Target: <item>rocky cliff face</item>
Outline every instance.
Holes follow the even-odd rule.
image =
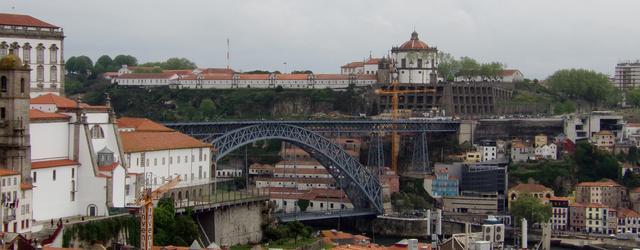
[[[271,114],[276,117],[279,116],[304,115],[311,115],[315,113],[325,113],[333,111],[333,106],[331,103],[323,102],[319,102],[315,103],[311,101],[311,98],[304,96],[296,96],[291,98],[281,100],[274,102],[273,106],[271,109]]]

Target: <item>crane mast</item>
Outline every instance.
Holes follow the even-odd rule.
[[[177,176],[168,182],[160,186],[155,190],[152,191],[151,188],[145,188],[143,196],[137,203],[140,207],[140,213],[141,217],[140,222],[140,250],[151,250],[153,246],[154,239],[153,238],[153,225],[154,217],[153,212],[154,208],[153,205],[153,201],[157,199],[165,193],[177,185],[181,181],[180,176]]]

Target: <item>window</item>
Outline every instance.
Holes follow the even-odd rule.
[[[93,126],[90,131],[91,133],[92,139],[100,139],[104,138],[104,133],[102,129],[99,125],[97,125],[97,124]]]
[[[37,81],[42,82],[44,81],[44,67],[41,65],[40,64],[37,68],[36,73],[36,77]]]
[[[417,68],[422,68],[422,59],[417,59]]]
[[[7,55],[8,53],[8,44],[7,46],[6,42],[2,42],[0,45],[0,57],[3,57]]]
[[[56,170],[53,170],[52,173],[52,178],[54,182],[56,179]]]
[[[50,81],[53,82],[57,82],[58,74],[57,67],[55,66],[51,66],[50,71]]]
[[[158,164],[157,158],[154,158],[154,166],[157,166],[157,162]]]
[[[50,64],[56,64],[57,62],[57,55],[58,49],[56,45],[54,43],[50,48]]]
[[[3,106],[1,109],[0,107],[0,119],[5,119],[6,115],[6,110]]]
[[[75,168],[72,168],[71,171],[71,177],[74,178],[75,176]]]
[[[406,67],[406,59],[404,58],[402,59],[401,60],[401,67],[404,68]]]
[[[8,80],[6,76],[2,76],[1,78],[0,76],[0,88],[3,93],[6,93],[8,90]]]
[[[34,172],[33,175],[33,183],[36,183],[37,181],[37,172]]]
[[[21,78],[20,85],[20,92],[23,93],[25,92],[25,79],[23,78]]]
[[[70,199],[71,201],[75,201],[75,181],[73,180],[72,179],[71,184]]]
[[[37,59],[36,59],[38,64],[44,64],[44,53],[45,47],[41,44],[40,43],[36,49],[37,51]]]
[[[26,63],[30,63],[31,49],[31,47],[29,43],[25,43],[23,47],[23,62]]]

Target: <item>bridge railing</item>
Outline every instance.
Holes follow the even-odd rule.
[[[285,212],[278,212],[273,214],[282,221],[290,221],[298,219],[301,220],[306,220],[316,218],[325,218],[329,217],[331,218],[346,217],[362,215],[373,215],[377,213],[374,209],[358,208],[346,208],[342,209],[336,209],[313,211],[307,211]]]
[[[253,188],[237,190],[223,189],[217,189],[214,187],[209,193],[192,195],[191,197],[183,197],[179,199],[174,197],[174,205],[176,209],[181,208],[195,207],[195,206],[238,202],[269,198],[269,191],[266,189]]]

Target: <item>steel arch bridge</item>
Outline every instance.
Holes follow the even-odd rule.
[[[270,139],[280,139],[293,144],[303,149],[324,166],[351,200],[355,208],[367,208],[373,210],[379,214],[383,213],[381,185],[378,178],[358,161],[349,155],[341,148],[326,138],[310,130],[294,125],[278,123],[266,123],[253,125],[230,131],[221,136],[209,141],[214,147],[216,161],[242,146],[256,141]]]

